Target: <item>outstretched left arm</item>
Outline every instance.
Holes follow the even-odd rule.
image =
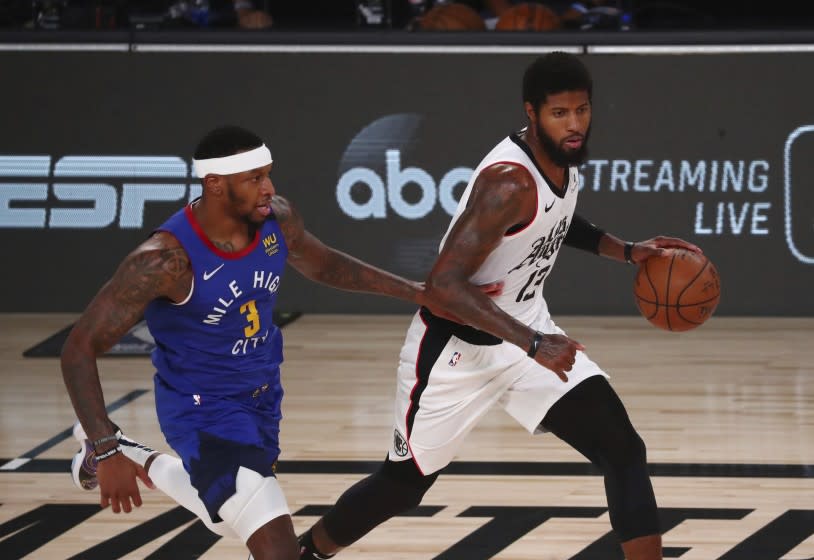
[[[287,200],[279,196],[275,196],[272,202],[272,208],[283,232],[289,252],[288,262],[303,275],[311,280],[336,288],[350,291],[365,292],[388,296],[416,303],[422,303],[419,298],[423,292],[422,284],[408,280],[373,266],[326,245],[305,229],[300,215]]]
[[[678,238],[659,236],[641,242],[626,242],[600,229],[581,216],[574,214],[565,239],[565,244],[571,246],[598,254],[618,261],[636,264],[643,262],[652,256],[662,255],[669,249],[679,248],[701,254],[702,250],[693,244]]]

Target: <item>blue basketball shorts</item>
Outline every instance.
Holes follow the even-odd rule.
[[[154,378],[156,407],[159,423],[167,442],[181,459],[213,522],[221,521],[218,511],[225,501],[236,493],[236,474],[241,466],[255,471],[264,476],[273,476],[279,452],[279,429],[283,391],[280,384],[266,384],[236,396],[222,397],[204,394],[184,394],[168,386],[157,373]],[[278,373],[272,378],[279,379]]]

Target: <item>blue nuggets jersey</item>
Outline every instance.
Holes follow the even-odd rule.
[[[144,313],[148,327],[157,344],[151,356],[159,379],[177,391],[188,394],[226,396],[246,392],[265,385],[275,387],[279,385],[279,366],[283,359],[281,333],[273,323],[272,315],[288,251],[279,224],[273,218],[267,219],[245,250],[232,253],[221,251],[207,237],[196,220],[190,205],[174,214],[157,230],[168,232],[176,237],[188,255],[193,275],[191,292],[185,301],[177,304],[167,300],[153,300]]]

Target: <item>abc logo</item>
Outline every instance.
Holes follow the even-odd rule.
[[[386,218],[388,205],[396,214],[404,218],[414,220],[422,218],[431,212],[438,202],[449,215],[453,215],[458,203],[453,194],[454,187],[460,183],[467,183],[473,173],[473,169],[462,167],[454,168],[445,174],[437,185],[431,175],[426,171],[417,167],[401,168],[401,154],[399,150],[385,150],[386,175],[384,179],[372,169],[358,166],[346,172],[341,176],[337,185],[337,200],[343,212],[354,219],[361,220],[371,218]],[[366,185],[370,196],[363,202],[356,201],[351,194],[352,187],[358,184]],[[416,184],[420,190],[420,198],[414,202],[408,202],[404,197],[404,188],[410,184]]]
[[[368,125],[357,134],[347,148],[340,163],[340,172],[336,190],[337,203],[344,214],[356,220],[383,219],[393,214],[409,220],[417,220],[425,217],[439,205],[448,215],[453,215],[458,203],[454,193],[456,187],[469,181],[473,172],[471,168],[457,167],[445,172],[438,181],[427,171],[419,167],[402,167],[403,153],[410,152],[418,145],[419,130],[422,126],[424,119],[422,115],[405,113],[385,116]]]

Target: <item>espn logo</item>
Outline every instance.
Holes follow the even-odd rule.
[[[145,207],[149,202],[168,202],[194,199],[201,194],[200,184],[190,184],[189,164],[178,156],[65,156],[56,160],[52,168],[52,157],[48,155],[0,155],[0,228],[24,228],[101,229],[114,224],[123,229],[138,229],[143,227]]]

